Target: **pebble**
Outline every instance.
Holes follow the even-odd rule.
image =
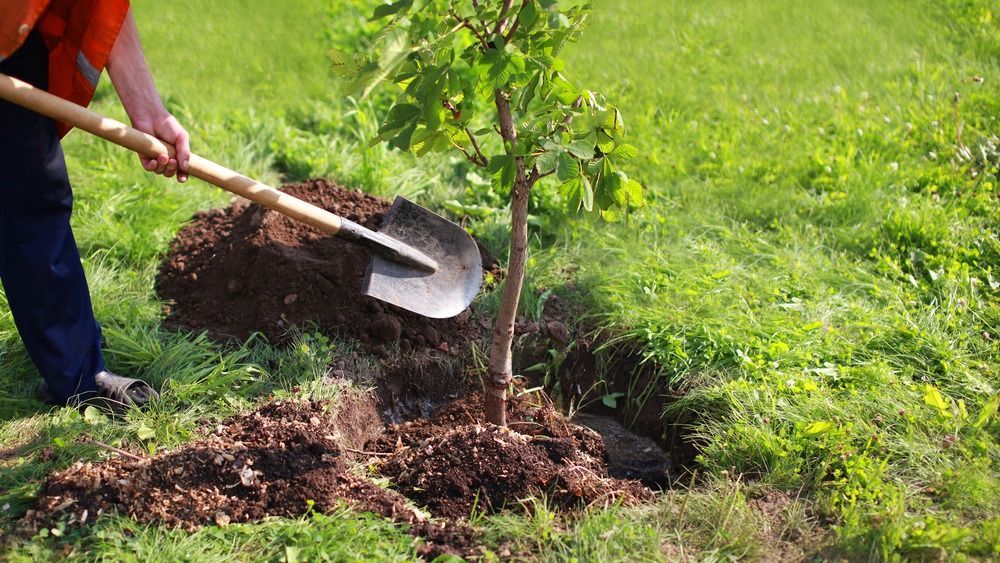
[[[253,214],[250,220],[250,226],[253,228],[257,228],[261,226],[264,218],[264,214],[263,210],[259,210]]]
[[[438,346],[441,342],[439,334],[437,330],[433,327],[428,325],[424,327],[422,331],[422,335],[424,339],[429,345],[434,346]]]
[[[394,317],[386,315],[379,315],[372,323],[369,329],[372,337],[376,340],[382,342],[393,342],[400,338],[402,329],[400,321]]]
[[[569,342],[569,332],[565,324],[559,321],[549,321],[546,325],[546,329],[549,337],[558,345],[563,346]]]
[[[292,294],[286,295],[283,301],[284,305],[291,305],[296,302],[298,298],[298,294]]]

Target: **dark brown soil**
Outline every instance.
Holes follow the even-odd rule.
[[[491,514],[505,509],[530,510],[530,500],[545,498],[551,507],[567,510],[595,504],[614,502],[634,502],[651,498],[651,493],[637,481],[612,479],[608,474],[604,444],[596,432],[570,423],[547,402],[535,405],[524,399],[512,405],[510,428],[475,423],[474,413],[482,412],[481,399],[474,397],[455,402],[440,409],[430,418],[390,427],[386,434],[369,443],[368,449],[394,453],[380,466],[380,471],[391,478],[401,492],[436,515],[456,519],[468,517],[475,511]]]
[[[257,411],[233,417],[215,428],[203,439],[178,449],[146,460],[116,460],[100,464],[80,463],[49,477],[42,490],[37,507],[25,515],[25,523],[30,529],[62,517],[70,524],[82,525],[113,509],[144,523],[155,523],[192,531],[204,525],[257,521],[269,516],[299,516],[311,509],[324,512],[345,504],[409,525],[412,532],[427,539],[421,554],[464,553],[471,547],[472,531],[461,524],[431,522],[408,505],[405,498],[349,471],[343,451],[334,440],[336,430],[323,403],[286,401],[269,404]]]
[[[366,433],[339,427],[359,421],[342,412],[331,413],[327,403],[288,401],[270,403],[253,412],[238,415],[204,431],[204,437],[178,449],[145,459],[118,458],[102,463],[80,463],[50,476],[41,489],[37,506],[26,514],[23,523],[28,532],[61,520],[70,525],[84,526],[105,512],[116,511],[143,522],[190,530],[204,526],[257,521],[269,516],[299,516],[311,509],[322,513],[346,504],[408,525],[412,534],[424,539],[420,555],[431,557],[446,553],[468,556],[481,555],[473,529],[464,520],[475,511],[493,513],[506,509],[531,510],[530,500],[544,497],[551,507],[565,511],[606,502],[635,502],[652,499],[652,493],[636,481],[617,480],[608,476],[604,446],[596,432],[569,423],[546,401],[532,402],[522,399],[512,405],[510,429],[472,423],[482,406],[478,397],[456,401],[436,411],[431,418],[387,427],[385,434],[369,440],[365,451],[349,446]],[[350,470],[357,457],[375,461],[382,474],[392,479],[396,489],[385,489]],[[429,520],[413,504],[426,507],[444,520]]]
[[[405,353],[413,349],[436,349],[446,352],[465,348],[464,343],[479,334],[482,328],[469,311],[453,319],[430,320],[359,294],[370,257],[368,250],[241,199],[227,208],[201,212],[177,235],[157,280],[158,296],[167,303],[167,327],[206,331],[216,339],[242,339],[261,331],[272,342],[285,342],[292,327],[313,325],[357,339],[370,351],[386,351],[397,343]],[[344,189],[322,179],[282,187],[283,191],[377,231],[391,203],[359,191]],[[483,256],[487,268],[495,268],[493,258]]]

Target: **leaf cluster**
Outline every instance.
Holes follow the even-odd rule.
[[[334,70],[349,80],[354,91],[363,98],[384,82],[394,85],[399,92],[371,144],[384,143],[419,156],[432,152],[458,151],[491,176],[494,191],[507,194],[516,184],[530,188],[543,177],[557,180],[563,198],[571,210],[596,211],[611,222],[643,204],[643,186],[620,169],[621,163],[638,155],[638,148],[623,142],[626,129],[622,113],[597,93],[576,87],[564,74],[565,63],[560,56],[569,42],[579,37],[591,9],[589,4],[560,2],[556,0],[397,0],[377,6],[371,19],[387,21],[376,37],[373,53],[364,56],[338,52],[329,54]]]

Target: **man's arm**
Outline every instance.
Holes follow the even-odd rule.
[[[190,157],[189,134],[165,108],[157,90],[145,59],[131,8],[109,56],[108,73],[134,128],[155,136],[176,147],[175,159],[163,155],[156,160],[139,155],[143,166],[146,170],[170,177],[176,175],[179,182],[185,182],[187,178],[188,162]]]

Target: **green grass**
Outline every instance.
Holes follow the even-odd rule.
[[[988,411],[998,389],[1000,246],[997,210],[1000,116],[1000,6],[990,0],[765,2],[598,1],[589,31],[568,53],[568,74],[582,87],[598,89],[621,106],[640,154],[632,174],[646,184],[651,204],[623,226],[566,218],[551,190],[542,189],[533,209],[535,232],[527,311],[532,316],[545,289],[578,301],[589,315],[580,323],[609,339],[607,365],[621,345],[637,351],[655,377],[649,388],[632,387],[620,403],[629,414],[648,401],[662,409],[665,429],[682,419],[703,445],[699,471],[706,483],[666,494],[651,508],[595,510],[568,521],[540,507],[532,518],[504,516],[479,521],[493,554],[530,551],[547,560],[622,560],[768,558],[776,538],[797,543],[757,510],[752,499],[776,489],[798,499],[783,519],[824,540],[824,555],[862,559],[995,557],[1000,545],[998,417]],[[163,400],[150,413],[131,413],[123,424],[45,408],[30,398],[37,381],[0,294],[0,503],[0,521],[7,532],[45,474],[102,453],[75,440],[85,436],[154,452],[190,440],[199,420],[222,417],[299,386],[307,393],[337,394],[314,383],[347,344],[305,334],[292,348],[277,351],[258,338],[238,348],[219,347],[196,335],[166,333],[153,291],[156,267],[173,236],[195,210],[227,203],[225,193],[197,182],[183,186],[147,176],[129,154],[74,132],[65,147],[77,195],[76,228],[113,367],[166,386]],[[459,209],[451,200],[481,206],[469,226],[498,251],[504,238],[502,198],[484,191],[459,157],[414,158],[367,145],[376,130],[385,99],[346,100],[323,55],[334,45],[363,49],[371,1],[211,2],[180,1],[164,4],[134,2],[152,68],[166,100],[193,132],[195,151],[274,184],[320,175],[385,196],[403,192],[440,208]],[[39,537],[5,546],[2,558],[177,559],[204,553],[204,559],[315,559],[323,549],[335,559],[413,558],[409,536],[382,521],[345,512],[183,534],[109,517],[84,536]],[[105,81],[95,108],[121,119],[123,115]]]

